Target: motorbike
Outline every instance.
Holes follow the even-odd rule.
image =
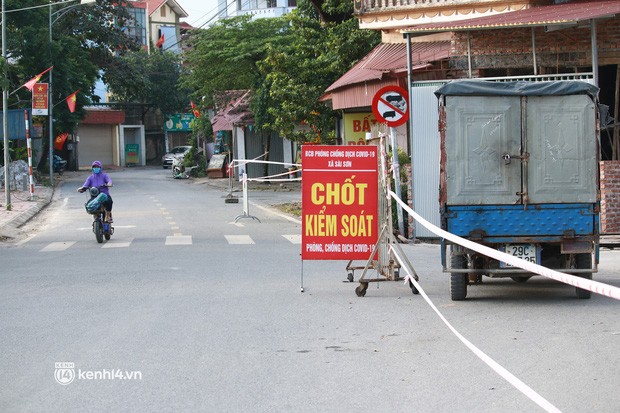
[[[86,212],[93,216],[93,229],[97,242],[102,243],[104,238],[108,241],[114,232],[113,226],[109,223],[105,222],[105,209],[104,202],[107,195],[99,191],[101,187],[92,187],[87,189],[90,196],[89,201],[85,203]],[[85,187],[84,191],[79,191],[82,192],[86,191]]]
[[[176,157],[172,163],[172,177],[175,179],[186,179],[190,178],[193,169],[198,167],[198,164],[191,167],[186,167],[184,164],[184,157]]]
[[[53,167],[53,171],[59,174],[60,175],[62,175],[67,164],[67,161],[62,159],[60,156],[54,154],[53,159],[53,164],[52,162]]]

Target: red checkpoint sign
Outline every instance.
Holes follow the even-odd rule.
[[[303,178],[302,183],[302,260],[368,260],[378,239],[378,151],[376,146],[348,146],[304,145],[301,152]]]
[[[408,94],[402,87],[391,85],[382,88],[377,92],[373,98],[372,107],[373,113],[378,121],[386,124],[390,127],[396,127],[406,123],[409,117],[409,107]]]

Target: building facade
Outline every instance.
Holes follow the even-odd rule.
[[[395,59],[376,59],[377,48],[367,58],[375,63],[359,65],[328,89],[334,107],[350,111],[368,110],[365,104],[373,97],[364,91],[379,87],[381,83],[400,82],[409,87],[411,115],[408,132],[408,148],[412,158],[414,182],[413,208],[435,225],[439,224],[437,193],[439,178],[439,143],[437,131],[437,101],[432,91],[448,81],[461,78],[544,80],[581,79],[600,87],[600,102],[609,107],[610,117],[618,119],[618,93],[620,82],[620,2],[611,0],[355,0],[354,7],[361,28],[382,31],[382,48],[402,57],[397,65]],[[601,152],[603,160],[618,159],[618,130],[603,125],[601,132]],[[447,46],[449,52],[419,55],[420,48],[430,51],[437,42],[443,42],[442,51]],[[422,237],[433,235],[418,225],[415,232]],[[402,67],[410,54],[410,60],[401,76],[394,66]]]

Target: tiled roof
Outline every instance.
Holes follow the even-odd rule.
[[[583,0],[573,2],[556,4],[530,8],[518,11],[509,12],[495,15],[451,22],[426,24],[399,30],[403,33],[418,34],[426,34],[436,32],[468,30],[493,29],[521,27],[530,27],[573,23],[584,20],[612,16],[620,11],[620,0]]]
[[[358,83],[374,80],[381,80],[383,77],[391,74],[393,76],[406,73],[407,69],[407,45],[403,43],[392,44],[388,43],[381,43],[351,69],[335,82],[327,88],[325,92],[330,92],[342,87]],[[426,67],[429,63],[450,57],[450,41],[437,41],[435,42],[426,42],[412,43],[411,47],[412,65],[412,70],[420,69]]]

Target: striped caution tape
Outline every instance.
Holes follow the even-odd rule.
[[[560,412],[560,410],[531,388],[487,355],[481,350],[459,333],[448,321],[433,303],[411,273],[395,249],[391,246],[390,250],[400,265],[406,272],[405,285],[410,281],[415,287],[423,298],[444,323],[460,341],[464,343],[471,351],[494,371],[523,394],[547,412]]]
[[[620,300],[620,288],[599,282],[549,269],[540,265],[532,263],[505,253],[465,239],[450,233],[437,227],[426,220],[416,213],[397,196],[394,192],[390,190],[387,195],[393,198],[417,221],[426,228],[439,236],[452,242],[490,257],[533,273],[538,274],[557,281],[615,299]]]

